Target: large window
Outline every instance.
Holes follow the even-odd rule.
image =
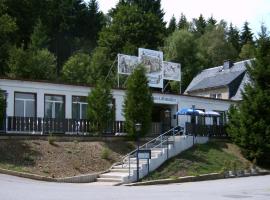
[[[72,118],[75,119],[86,119],[87,117],[87,108],[88,102],[87,104],[87,99],[86,97],[78,96],[72,96]]]
[[[32,93],[27,93],[15,92],[15,98],[14,113],[16,117],[35,117],[36,115],[36,95]]]
[[[65,117],[65,100],[64,96],[56,95],[45,95],[45,118],[49,118],[64,119]]]

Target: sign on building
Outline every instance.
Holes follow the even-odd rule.
[[[139,61],[146,69],[147,76],[149,81],[149,86],[152,87],[159,88],[163,88],[163,52],[150,50],[141,48],[139,48]]]
[[[181,65],[179,63],[175,63],[169,62],[164,61],[163,64],[163,73],[164,71],[163,75],[165,80],[168,80],[181,81]]]
[[[138,57],[134,56],[131,56],[122,54],[118,54],[118,72],[119,74],[123,74],[130,75],[138,64],[139,63],[138,61]]]
[[[163,61],[163,52],[159,51],[149,50],[150,49],[139,48],[138,57],[134,56],[126,55],[122,54],[118,54],[118,74],[121,74],[130,75],[136,67],[140,64],[141,64],[145,67],[146,71],[146,75],[148,79],[150,88],[151,87],[158,88],[163,88],[163,80],[171,80],[180,81],[181,77],[181,68],[180,64],[176,63],[168,62]]]

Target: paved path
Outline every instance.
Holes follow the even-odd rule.
[[[77,184],[55,183],[42,182],[5,175],[0,175],[0,200],[63,200],[117,200],[165,200],[213,200],[248,199],[257,200],[270,200],[270,176],[263,176],[231,179],[199,182],[176,184],[153,186],[139,186],[135,187],[119,186],[102,186],[90,184]]]

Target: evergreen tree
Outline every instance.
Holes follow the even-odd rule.
[[[135,5],[124,5],[120,4],[116,9],[112,15],[113,19],[110,25],[105,28],[101,31],[99,35],[98,46],[94,52],[92,57],[91,71],[97,71],[104,76],[106,76],[115,60],[118,53],[124,53],[133,55],[137,54],[138,48],[143,47],[151,49],[156,49],[163,44],[164,32],[163,26],[155,15],[151,13],[147,13]],[[96,74],[96,77],[93,79],[99,79],[100,74]],[[100,70],[97,66],[101,66]],[[115,78],[111,76],[110,78]]]
[[[251,160],[256,159],[260,163],[266,163],[270,164],[270,117],[269,119],[270,111],[269,103],[270,105],[270,36],[263,31],[259,36],[258,44],[258,48],[256,52],[256,58],[251,65],[247,67],[249,76],[252,82],[246,86],[243,95],[243,100],[239,106],[230,110],[229,116],[230,122],[229,120],[228,132],[234,142],[240,146],[247,158]]]
[[[211,16],[207,21],[207,26],[215,26],[217,24],[217,20],[213,18],[215,17]]]
[[[68,59],[66,63],[64,64],[62,72],[62,79],[68,82],[73,83],[81,83],[86,84],[88,80],[88,70],[91,63],[91,59],[89,55],[84,53],[76,53]]]
[[[205,33],[205,30],[207,25],[206,21],[203,16],[201,13],[198,19],[193,19],[193,30],[196,36],[199,37]]]
[[[238,54],[239,54],[241,50],[240,41],[240,37],[238,29],[235,26],[234,28],[231,22],[229,28],[227,35],[228,35],[228,42],[231,43],[232,46],[234,47]]]
[[[43,25],[41,20],[39,18],[36,25],[34,28],[33,32],[30,37],[30,42],[31,40],[30,47],[33,50],[42,49],[46,48],[46,50],[49,46],[49,39],[46,32],[46,28]]]
[[[170,20],[169,25],[167,31],[168,35],[169,35],[174,32],[177,28],[176,19],[174,16],[174,14]]]
[[[254,44],[253,37],[253,33],[252,33],[248,22],[245,22],[242,30],[240,38],[241,42],[241,44],[242,46],[248,43],[253,44]]]
[[[88,104],[87,117],[91,123],[91,127],[92,131],[97,132],[100,134],[104,133],[109,124],[112,120],[113,111],[111,105],[113,100],[109,85],[103,80],[99,80],[96,85],[89,94],[88,99]]]
[[[4,5],[5,1],[0,1],[0,67],[0,76],[6,74],[8,70],[6,62],[7,62],[8,56],[8,52],[10,47],[12,43],[12,38],[16,35],[14,34],[17,28],[16,24],[14,20],[11,16],[7,14],[7,8],[5,4]]]
[[[190,26],[188,21],[187,21],[186,17],[182,12],[178,23],[178,29],[184,29],[189,30],[189,26]]]
[[[140,133],[140,137],[146,135],[149,131],[151,124],[151,118],[152,108],[153,102],[152,95],[148,86],[148,81],[145,75],[145,70],[142,66],[138,66],[129,77],[127,83],[127,89],[125,98],[124,103],[124,114],[126,121],[126,126],[130,137],[134,138],[136,137],[135,124],[140,123],[142,124],[142,128]]]

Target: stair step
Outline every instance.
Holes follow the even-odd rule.
[[[97,181],[100,182],[112,182],[121,183],[122,181],[122,179],[110,178],[97,178]]]
[[[121,172],[123,173],[119,172],[110,172],[108,173],[100,174],[99,177],[102,178],[108,178],[121,179],[122,181],[122,178],[127,176],[129,175],[127,171],[126,173],[124,172],[125,173]]]
[[[114,172],[129,172],[129,169],[127,168],[113,168],[109,171]]]

